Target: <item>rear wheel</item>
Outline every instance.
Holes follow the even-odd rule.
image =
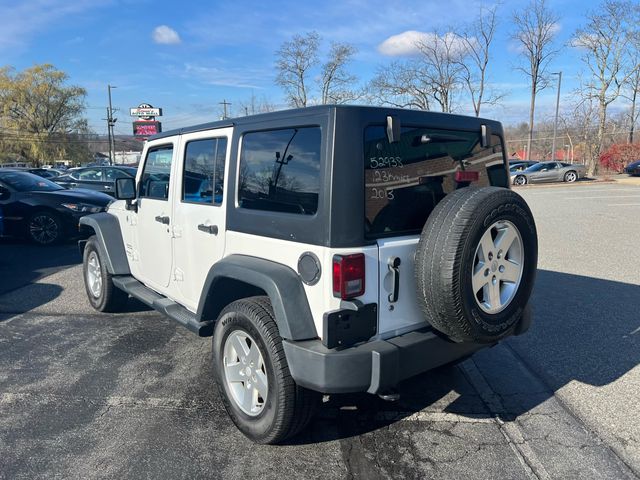
[[[318,393],[298,386],[291,377],[271,306],[267,297],[253,297],[234,302],[225,308],[217,321],[213,338],[214,375],[226,409],[232,420],[242,433],[255,442],[269,444],[278,443],[296,434],[308,424],[321,397]]]
[[[44,246],[59,243],[63,237],[63,225],[59,218],[55,213],[47,211],[38,211],[29,217],[27,228],[27,233],[30,240],[35,243]]]
[[[418,246],[416,257],[416,279],[419,301],[426,318],[433,327],[458,342],[466,341],[491,343],[511,333],[522,316],[533,286],[537,264],[537,234],[532,214],[523,199],[511,190],[496,187],[476,188],[468,187],[454,191],[438,204],[426,222]]]
[[[574,171],[569,171],[565,174],[564,179],[564,181],[570,183],[572,183],[576,181],[577,179],[577,173]]]

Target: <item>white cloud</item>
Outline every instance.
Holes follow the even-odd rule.
[[[154,29],[152,33],[152,37],[155,43],[162,44],[177,44],[182,43],[179,34],[173,29],[166,25],[160,25]]]
[[[420,45],[429,45],[439,50],[447,46],[450,53],[455,55],[459,55],[465,52],[467,47],[462,37],[452,32],[448,32],[443,35],[439,35],[435,33],[420,32],[411,30],[413,31],[406,31],[400,34],[392,36],[388,38],[378,46],[378,51],[384,55],[391,56],[410,56],[420,54]],[[475,42],[475,39],[470,39],[471,42]]]
[[[419,54],[418,44],[428,39],[428,33],[410,30],[397,35],[394,35],[388,38],[378,46],[378,51],[384,55],[391,56],[409,56]]]

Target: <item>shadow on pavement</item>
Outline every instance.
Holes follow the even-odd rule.
[[[37,283],[29,286],[29,295],[25,295],[20,297],[19,305],[15,305],[11,301],[7,301],[7,297],[0,298],[0,311],[3,315],[0,322],[10,319],[14,315],[24,313],[53,301],[59,297],[64,290],[60,285],[44,283]]]
[[[28,243],[22,240],[14,239],[0,239],[0,295],[21,287],[64,268],[81,263],[81,258],[75,241],[62,244],[44,247]]]
[[[640,286],[576,275],[539,270],[533,296],[534,324],[525,335],[507,340],[507,344],[476,353],[472,358],[501,408],[488,407],[485,400],[469,382],[464,368],[446,366],[405,381],[400,387],[401,399],[395,403],[386,402],[367,394],[335,395],[320,408],[320,419],[333,411],[333,417],[337,416],[337,429],[312,427],[291,441],[296,444],[347,438],[383,428],[420,411],[449,413],[474,418],[498,417],[507,421],[529,412],[553,396],[555,391],[573,380],[595,386],[603,386],[615,381],[640,364],[640,315],[638,305]]]

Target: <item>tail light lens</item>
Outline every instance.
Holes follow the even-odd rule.
[[[334,296],[345,300],[363,295],[365,291],[365,258],[364,254],[354,254],[350,255],[335,255],[333,258],[333,292]]]

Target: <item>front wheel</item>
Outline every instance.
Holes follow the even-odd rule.
[[[47,211],[38,211],[30,216],[27,225],[28,229],[27,233],[30,240],[35,243],[44,246],[59,243],[63,237],[63,225],[59,218],[55,213]]]
[[[577,180],[577,176],[576,172],[572,171],[570,171],[566,173],[564,177],[564,181],[568,183],[572,183],[576,181]]]
[[[526,185],[527,181],[526,177],[522,175],[519,175],[515,177],[514,182],[515,185],[520,185],[518,186]]]
[[[291,377],[270,302],[267,297],[253,297],[233,302],[222,311],[216,324],[213,338],[214,376],[226,409],[232,420],[241,432],[254,442],[266,444],[278,443],[296,434],[308,424],[320,399],[320,394],[298,386]]]
[[[87,295],[90,303],[94,309],[103,312],[116,312],[121,310],[128,301],[128,294],[114,286],[112,276],[107,270],[99,250],[96,237],[92,235],[87,242],[84,250],[83,259],[83,276]]]

